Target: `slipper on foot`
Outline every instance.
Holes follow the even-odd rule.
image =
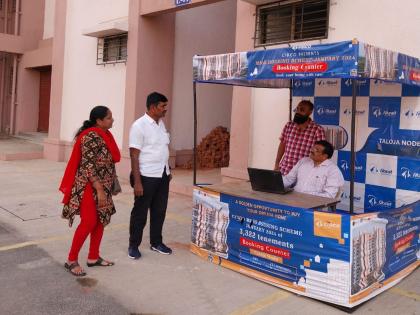
[[[99,257],[96,262],[92,263],[87,262],[87,266],[90,267],[99,266],[106,267],[113,266],[114,264],[114,262],[105,261],[103,258]]]
[[[71,264],[70,264],[66,262],[64,265],[65,269],[70,273],[75,276],[79,277],[86,276],[86,272],[85,272],[82,270],[81,270],[78,272],[74,271],[75,268],[81,266],[77,263],[79,262],[75,262]]]

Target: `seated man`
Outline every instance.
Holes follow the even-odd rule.
[[[330,198],[336,198],[339,191],[344,184],[344,180],[341,172],[337,166],[329,159],[332,157],[334,150],[333,146],[328,142],[324,140],[316,141],[310,152],[309,157],[305,157],[299,160],[289,173],[283,177],[285,187],[289,187],[295,184],[294,191]]]

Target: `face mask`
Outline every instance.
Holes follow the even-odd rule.
[[[298,124],[302,124],[306,122],[309,118],[309,116],[302,115],[298,113],[297,112],[294,116],[293,121],[294,122]]]

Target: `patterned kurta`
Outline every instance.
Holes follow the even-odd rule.
[[[64,206],[62,214],[63,218],[69,219],[69,225],[72,225],[75,215],[80,215],[80,207],[86,185],[88,181],[92,182],[99,180],[103,187],[106,197],[106,202],[104,206],[100,208],[97,207],[98,217],[100,221],[104,226],[109,224],[111,216],[116,212],[112,198],[112,190],[115,176],[116,178],[115,164],[109,151],[103,139],[96,132],[92,131],[81,137],[81,159],[72,189],[71,193],[70,202]],[[94,188],[94,199],[98,204],[96,191]]]

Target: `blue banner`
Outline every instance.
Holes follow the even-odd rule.
[[[209,192],[205,189],[195,189],[194,193],[191,237],[192,245],[191,250],[196,254],[211,262],[306,296],[349,307],[359,304],[396,283],[416,268],[420,262],[420,201],[394,210],[393,196],[388,199],[390,191],[378,191],[386,188],[369,186],[368,191],[372,204],[383,207],[383,211],[360,215],[353,215],[309,210],[248,198]]]
[[[412,57],[399,53],[398,54],[397,60],[398,74],[397,81],[403,83],[415,85],[420,86],[420,60],[416,58]]]
[[[383,269],[384,274],[386,279],[394,275],[408,266],[420,258],[419,224],[420,216],[420,200],[412,205],[389,211],[380,212],[377,217],[387,220],[386,231],[386,260]]]
[[[229,205],[230,218],[227,233],[228,259],[239,264],[253,268],[268,274],[297,284],[301,278],[305,278],[307,269],[328,274],[328,266],[334,260],[350,262],[349,241],[349,216],[337,214],[317,212],[250,199],[221,194],[220,201]]]
[[[294,79],[332,77],[348,78],[357,76],[357,63],[358,45],[352,44],[351,40],[332,44],[296,46],[288,48],[254,51],[247,53],[248,65],[248,80],[253,80],[283,78]]]
[[[382,129],[377,129],[370,134],[364,146],[360,152],[399,156],[405,156],[415,158],[420,158],[420,131],[416,130],[401,130],[390,124]]]

